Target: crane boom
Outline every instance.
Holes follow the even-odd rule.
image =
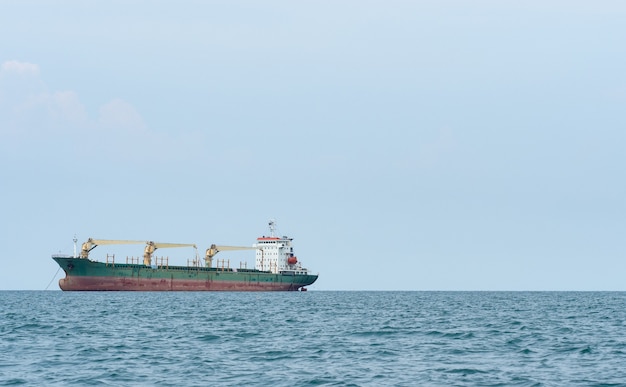
[[[156,249],[161,248],[189,247],[192,247],[197,250],[196,244],[186,244],[166,243],[162,243],[158,242],[148,241],[144,250],[144,265],[149,266],[151,265],[152,255]]]
[[[93,239],[91,238],[87,241],[91,241],[93,244],[98,245],[105,245],[124,244],[141,244],[146,243],[145,241],[127,240],[111,240]]]
[[[244,250],[254,250],[258,249],[256,247],[238,246],[232,246],[218,245],[216,246],[218,251],[225,251]]]
[[[195,244],[187,244],[167,243],[162,243],[154,242],[155,248],[167,248],[186,247],[192,247],[197,248]]]
[[[258,247],[238,246],[234,246],[218,245],[212,244],[210,248],[206,250],[205,260],[207,267],[212,267],[212,260],[215,255],[220,251],[248,250],[256,250]]]
[[[82,244],[80,257],[87,259],[90,251],[99,245],[127,244],[140,244],[147,243],[144,241],[122,240],[112,240],[96,239],[90,238]]]
[[[146,244],[144,251],[144,265],[151,266],[152,255],[156,249],[161,248],[191,247],[197,250],[197,246],[193,244],[164,243],[149,241],[123,240],[110,240],[89,238],[87,241],[82,244],[80,257],[87,259],[89,255],[89,252],[99,245],[131,244]]]

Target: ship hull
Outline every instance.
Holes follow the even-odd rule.
[[[296,291],[317,281],[317,275],[299,274],[277,274],[252,270],[243,270],[235,271],[228,269],[223,270],[214,268],[175,266],[153,268],[145,265],[104,263],[92,261],[88,259],[61,257],[52,257],[66,273],[66,278],[59,279],[59,287],[65,291]]]

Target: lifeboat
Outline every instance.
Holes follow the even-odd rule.
[[[293,265],[297,263],[298,262],[296,257],[294,256],[292,256],[288,258],[287,263],[291,265]]]

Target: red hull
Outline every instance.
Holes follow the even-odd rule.
[[[255,283],[236,281],[212,281],[208,280],[160,279],[129,278],[111,277],[96,277],[68,276],[68,277],[60,279],[59,284],[60,288],[65,291],[297,291],[302,285],[286,283]]]

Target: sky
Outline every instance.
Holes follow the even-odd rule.
[[[300,262],[320,277],[310,290],[596,290],[625,291],[626,263],[626,3],[619,1],[349,1],[99,1],[67,0],[57,1],[1,0],[0,5],[0,256],[0,290],[57,290],[62,275],[51,254],[73,254],[73,238],[122,239],[198,244],[201,255],[211,243],[249,246],[268,232],[267,221],[275,218],[280,235],[291,236]],[[99,246],[90,257],[141,255],[144,246]],[[195,254],[192,249],[164,249],[156,252],[182,264]],[[253,265],[254,251],[219,254],[234,266],[241,260]]]

